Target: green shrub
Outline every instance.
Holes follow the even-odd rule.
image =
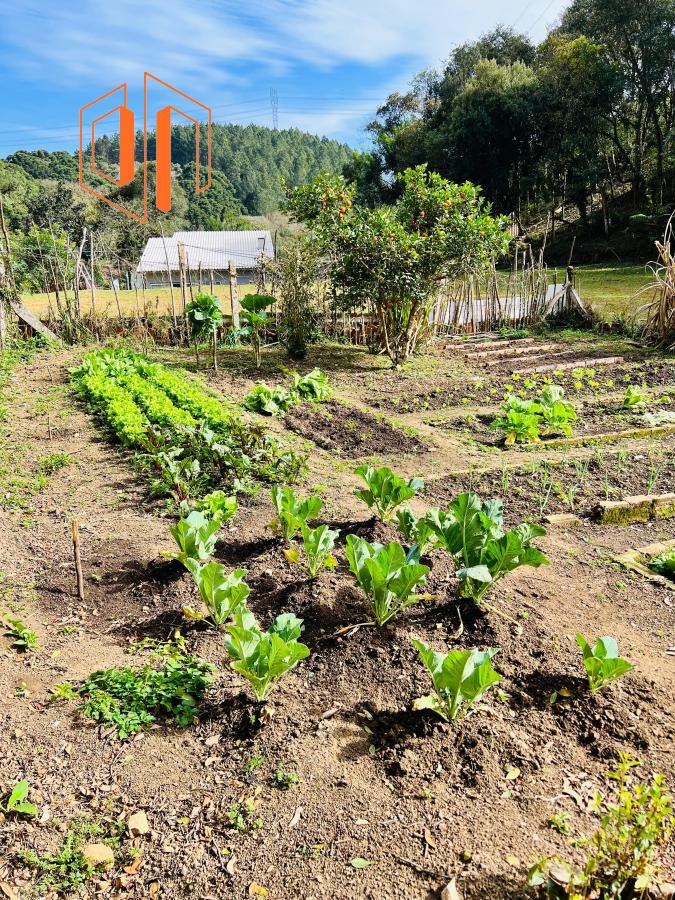
[[[537,895],[552,900],[634,900],[658,895],[656,891],[659,884],[659,856],[672,837],[674,823],[672,797],[666,792],[663,775],[656,774],[649,784],[638,784],[631,788],[629,781],[630,769],[639,764],[622,753],[618,769],[609,775],[616,783],[615,796],[610,800],[597,793],[594,812],[599,818],[598,828],[591,837],[580,837],[573,843],[585,858],[581,864],[557,857],[542,857],[535,862],[529,873],[528,884],[536,890]]]

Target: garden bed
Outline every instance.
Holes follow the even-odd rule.
[[[4,464],[27,481],[47,454],[68,453],[73,459],[0,517],[0,535],[5,551],[2,601],[36,630],[40,647],[28,654],[5,648],[0,656],[0,762],[4,787],[26,776],[39,818],[6,817],[0,832],[1,882],[25,893],[37,878],[20,851],[59,851],[65,828],[79,816],[124,825],[116,864],[87,885],[85,895],[237,898],[371,898],[421,900],[436,896],[453,877],[465,900],[521,900],[528,867],[535,855],[569,851],[569,841],[549,826],[551,814],[566,811],[575,834],[596,827],[590,807],[594,791],[610,789],[605,775],[623,751],[640,758],[639,778],[661,770],[673,784],[673,673],[664,663],[673,613],[663,586],[616,568],[614,557],[626,548],[675,538],[675,520],[641,523],[623,528],[586,524],[574,530],[553,529],[538,541],[551,565],[513,572],[490,595],[487,609],[459,601],[448,556],[432,551],[429,598],[381,629],[358,625],[369,618],[363,595],[347,568],[343,545],[349,532],[384,544],[398,536],[394,526],[377,523],[354,493],[353,466],[373,451],[370,445],[342,450],[353,465],[336,465],[333,448],[311,454],[303,493],[320,484],[325,507],[319,519],[339,531],[336,568],[309,582],[284,558],[282,541],[267,527],[274,514],[267,484],[242,499],[235,519],[223,529],[215,557],[228,567],[246,567],[250,608],[265,626],[282,611],[302,616],[310,655],[281,682],[271,699],[271,721],[259,728],[251,725],[252,693],[227,664],[222,631],[184,618],[181,609],[197,600],[192,580],[179,565],[161,556],[172,544],[166,507],[150,499],[127,454],[102,438],[99,426],[66,393],[66,368],[77,361],[62,350],[14,376]],[[182,729],[160,723],[127,743],[84,718],[73,701],[50,702],[50,690],[61,681],[79,682],[95,668],[130,665],[148,659],[148,641],[167,640],[179,628],[190,650],[217,666],[217,677],[193,723]],[[543,512],[587,509],[594,500],[668,489],[675,481],[675,460],[668,447],[598,452],[548,468],[548,478],[561,482]],[[468,487],[504,500],[507,525],[539,517],[537,498],[547,487],[544,464],[535,458],[528,470],[436,477],[451,466],[445,451],[403,450],[390,435],[380,454],[411,453],[391,467],[410,466],[428,485],[414,507],[444,504]],[[504,680],[469,715],[450,726],[411,707],[431,687],[411,642],[413,636],[440,650],[499,647],[494,663]],[[589,694],[575,632],[591,638],[611,633],[636,669],[601,693]],[[352,431],[340,417],[356,411],[331,402],[334,418],[318,422],[326,407],[298,409],[308,438]],[[69,519],[79,518],[86,600],[76,598]],[[231,826],[231,806],[251,797],[261,824],[248,832]],[[148,816],[149,834],[131,839],[126,828],[129,816],[141,809]],[[358,376],[332,371],[331,382],[343,395],[358,388]],[[35,411],[48,394],[53,430]],[[297,774],[298,783],[282,790],[277,772]],[[389,374],[384,370],[373,377],[386,392]],[[358,422],[388,424],[365,412]]]
[[[304,405],[294,407],[284,417],[284,424],[289,430],[313,442],[322,449],[352,457],[360,457],[381,454],[402,454],[419,453],[428,449],[419,438],[366,411],[334,401],[329,401],[318,406]]]

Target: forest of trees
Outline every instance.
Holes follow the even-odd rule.
[[[265,127],[214,124],[212,142],[212,185],[207,192],[195,194],[194,129],[188,126],[174,126],[172,136],[172,207],[169,214],[159,214],[151,201],[148,205],[148,223],[144,225],[121,215],[80,188],[78,153],[18,150],[0,162],[0,192],[6,226],[11,234],[17,274],[26,288],[37,289],[44,281],[44,258],[57,252],[66,260],[80,242],[85,225],[96,234],[98,253],[120,268],[133,268],[148,237],[160,233],[160,222],[166,234],[181,229],[252,228],[244,215],[263,215],[277,209],[286,185],[296,186],[323,172],[339,172],[352,155],[347,145],[292,129],[276,131]],[[96,143],[96,165],[113,175],[119,159],[117,138],[102,137]],[[140,208],[143,185],[142,167],[138,167],[134,181],[126,187],[113,189],[108,194],[128,206]],[[148,136],[148,198],[154,197],[154,134]],[[136,159],[143,159],[143,139],[137,134]]]
[[[469,180],[482,186],[498,212],[514,213],[524,227],[546,218],[553,228],[565,209],[583,230],[593,208],[595,228],[606,234],[625,220],[651,216],[654,223],[675,197],[675,9],[674,0],[573,0],[559,23],[538,46],[511,29],[499,27],[477,41],[457,46],[442,69],[422,71],[413,79],[408,92],[391,95],[368,128],[374,140],[373,152],[356,156],[348,166],[348,174],[358,183],[362,199],[375,203],[388,199],[395,188],[393,173],[421,163],[455,181]]]

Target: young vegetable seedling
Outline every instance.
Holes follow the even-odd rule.
[[[363,464],[355,470],[355,474],[360,476],[367,485],[367,489],[361,489],[354,492],[355,496],[366,503],[369,509],[373,509],[378,517],[383,521],[390,521],[396,508],[411,498],[425,487],[421,478],[412,478],[407,481],[395,474],[388,467],[374,468]]]
[[[9,794],[5,801],[0,801],[0,811],[8,815],[23,815],[33,817],[37,815],[38,811],[37,807],[31,802],[27,800],[30,790],[30,785],[27,779],[23,779],[16,784]]]
[[[591,692],[595,692],[635,668],[632,664],[619,657],[617,641],[612,637],[608,636],[598,638],[592,648],[579,632],[576,636],[576,641],[582,651],[584,664],[588,676],[589,688]]]
[[[421,659],[431,676],[435,693],[417,699],[412,706],[417,710],[430,709],[446,721],[452,721],[466,714],[474,703],[481,699],[487,689],[501,681],[501,676],[492,668],[491,660],[499,651],[493,648],[483,652],[477,650],[457,651],[442,653],[434,651],[425,643],[414,639],[412,643],[418,651]]]
[[[301,568],[313,579],[325,568],[333,570],[338,562],[332,553],[339,531],[330,529],[325,524],[313,529],[303,522],[301,526],[301,531],[304,553],[304,560],[301,555],[298,547],[292,547],[283,551],[289,562],[296,564]]]
[[[400,544],[392,542],[386,546],[370,542],[355,535],[348,535],[346,542],[346,554],[350,569],[367,595],[372,613],[377,625],[381,627],[403,610],[419,602],[424,596],[415,594],[415,588],[424,583],[429,572],[429,567],[408,559],[404,549]]]

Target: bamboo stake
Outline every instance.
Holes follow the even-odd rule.
[[[72,531],[72,537],[77,583],[77,589],[79,601],[84,601],[84,586],[81,562],[79,540],[79,529],[77,520],[73,519],[71,523]]]

